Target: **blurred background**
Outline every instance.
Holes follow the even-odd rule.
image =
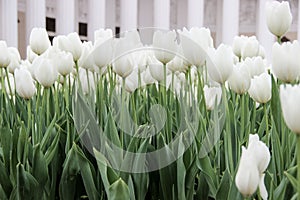
[[[82,41],[89,40],[93,41],[94,35],[94,31],[101,28],[109,28],[113,30],[114,34],[118,34],[127,30],[138,29],[145,43],[151,43],[153,33],[144,27],[153,27],[163,29],[182,29],[183,27],[190,28],[194,26],[203,27],[209,27],[216,46],[223,42],[224,43],[231,44],[235,35],[256,35],[261,44],[265,47],[267,54],[272,45],[275,38],[269,33],[265,19],[265,3],[270,0],[0,0],[1,18],[0,39],[7,41],[8,46],[18,47],[21,54],[22,58],[26,57],[26,47],[28,43],[30,31],[34,27],[45,27],[51,40],[57,35],[70,33],[75,31],[79,33]],[[300,37],[297,33],[300,29],[298,24],[299,20],[299,0],[289,0],[290,5],[293,17],[293,22],[290,30],[285,36],[290,40],[299,39]]]

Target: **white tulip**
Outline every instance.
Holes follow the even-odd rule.
[[[7,78],[7,75],[4,80],[5,89],[7,94],[12,95],[16,94],[15,93],[15,85],[14,76],[11,74],[9,74]]]
[[[60,51],[56,53],[56,58],[53,62],[58,72],[59,73],[63,76],[65,76],[69,74],[73,71],[74,63],[72,54],[70,52]]]
[[[255,158],[259,173],[262,174],[264,173],[268,166],[270,161],[270,153],[268,148],[265,143],[264,143],[259,140],[259,137],[256,133],[255,135],[251,134],[249,136],[249,142],[247,150],[248,149],[254,156],[255,154]]]
[[[244,147],[242,147],[242,155],[240,160],[239,165],[235,179],[235,182],[238,189],[243,195],[245,197],[250,197],[257,189],[259,185],[260,181],[259,172],[256,165],[255,159],[255,155],[253,154],[248,150]]]
[[[173,72],[185,72],[188,68],[188,67],[184,61],[180,56],[177,55],[166,65],[169,70]]]
[[[92,43],[90,42],[84,42],[82,45],[82,52],[80,57],[78,61],[78,66],[84,68],[84,69],[93,70],[94,68],[94,62],[92,52]]]
[[[233,70],[231,75],[228,80],[228,83],[230,87],[234,92],[239,94],[243,94],[248,91],[248,90],[250,86],[251,78],[247,70],[241,63],[238,63],[237,65],[233,67]]]
[[[20,64],[21,59],[18,49],[13,47],[9,47],[8,49],[10,54],[10,59],[11,61],[9,65],[8,64],[8,68],[9,72],[13,74],[16,68],[18,68]]]
[[[25,99],[29,99],[35,94],[36,90],[32,77],[29,71],[24,68],[19,68],[21,69],[16,69],[14,74],[15,78],[16,91],[18,95]]]
[[[156,81],[155,80],[152,76],[150,72],[150,70],[148,66],[147,68],[142,74],[143,80],[145,83],[146,84],[152,84]]]
[[[300,75],[300,63],[298,59],[300,58],[300,46],[299,42],[295,40],[293,43],[287,42],[280,45],[280,44],[276,43],[273,45],[272,52],[272,68],[273,72],[277,78],[285,82],[292,82],[296,80]]]
[[[141,87],[145,85],[145,82],[144,84],[143,79],[140,79],[140,83],[139,80],[139,73],[137,67],[126,79],[125,84],[125,88],[128,92],[132,93],[133,92],[139,87]]]
[[[245,41],[241,49],[241,55],[242,59],[246,59],[248,57],[255,57],[259,55],[260,53],[260,45],[258,41],[255,36],[252,36],[250,37],[246,40]]]
[[[57,79],[58,77],[58,73],[56,68],[53,64],[51,60],[47,59],[48,58],[38,57],[40,58],[35,59],[32,65],[34,69],[34,72],[36,80],[42,85],[47,88],[52,86]]]
[[[113,65],[113,69],[115,73],[116,73],[123,78],[125,78],[131,74],[133,70],[134,65],[133,63],[133,59],[130,55],[126,55],[124,56],[123,56],[114,61]]]
[[[186,60],[192,65],[194,65],[198,67],[202,66],[205,62],[206,58],[206,52],[208,49],[213,47],[213,40],[211,36],[210,30],[206,28],[204,28],[192,27],[189,32],[185,27],[182,31],[178,31],[180,36],[180,40],[183,52],[183,54]]]
[[[221,84],[225,83],[225,82],[229,77],[231,75],[234,63],[233,62],[233,55],[234,57],[232,50],[229,46],[222,44],[216,49],[212,48],[207,51],[208,56],[207,59],[207,70],[210,77],[215,81]]]
[[[213,110],[216,104],[217,106],[220,103],[222,95],[222,89],[219,87],[208,87],[206,84],[203,89],[204,90],[204,94],[206,106],[207,110]]]
[[[296,105],[298,105],[300,101],[300,85],[290,86],[292,85],[281,85],[280,88],[280,98],[282,111],[285,122],[289,128],[290,129],[296,134],[300,134],[300,124],[298,118],[300,111],[300,107]]]
[[[247,42],[248,38],[247,36],[242,35],[240,36],[235,36],[233,42],[232,47],[233,51],[236,56],[241,57],[241,54],[242,48],[246,42]]]
[[[259,189],[260,195],[261,196],[263,200],[267,200],[268,198],[268,193],[265,186],[264,181],[265,174],[261,174],[260,177]]]
[[[258,56],[259,57],[253,57],[251,58],[247,57],[243,62],[242,60],[242,65],[246,68],[248,72],[252,79],[255,76],[257,76],[265,72],[267,67],[266,66],[266,59],[265,61],[262,57]]]
[[[292,23],[292,15],[290,9],[289,3],[286,1],[280,2],[276,1],[266,2],[266,19],[269,30],[272,33],[276,36],[279,37],[283,36],[289,29]]]
[[[156,81],[160,82],[165,79],[164,74],[164,67],[162,63],[158,61],[157,62],[153,62],[149,64],[149,70],[151,74],[151,75]]]
[[[95,87],[95,82],[94,78],[93,73],[85,69],[81,68],[79,70],[79,76],[81,87],[82,90],[84,94],[87,94],[91,92],[92,91],[94,91],[96,86]]]
[[[78,33],[74,33],[71,33],[66,36],[62,35],[55,37],[53,41],[53,45],[54,47],[59,49],[65,51],[72,53],[74,61],[78,61],[79,57],[80,58],[82,51],[82,43],[79,37]]]
[[[47,32],[45,28],[33,28],[30,35],[29,44],[31,49],[35,54],[40,55],[46,51],[51,45]]]
[[[94,41],[95,46],[113,38],[113,33],[111,29],[98,29],[100,30],[96,30],[94,33]]]
[[[31,50],[30,46],[27,46],[27,59],[30,63],[34,63],[32,62],[39,56]]]
[[[161,62],[164,64],[165,64],[172,60],[174,57],[176,55],[178,46],[176,42],[176,32],[174,31],[163,32],[161,31],[156,31],[153,36],[153,46],[155,49],[154,54],[155,52],[155,57]]]
[[[261,103],[267,103],[271,98],[271,88],[272,90],[271,81],[271,77],[270,75],[266,73],[262,73],[262,74],[258,76],[253,76],[255,77],[251,79],[251,84],[249,89],[248,92],[251,98],[255,100],[256,102]]]
[[[10,60],[10,55],[9,51],[7,47],[7,45],[5,41],[0,41],[0,53],[1,51],[0,56],[0,68],[5,68],[10,64],[11,58]]]
[[[112,61],[113,51],[113,39],[109,39],[100,43],[96,43],[94,48],[92,52],[92,54],[95,65],[99,67],[100,68],[102,68],[106,66]]]

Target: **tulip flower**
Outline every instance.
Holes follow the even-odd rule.
[[[100,68],[102,68],[109,64],[112,60],[113,54],[113,39],[109,39],[95,44],[95,46],[92,52],[93,59],[96,66]]]
[[[264,182],[264,178],[265,176],[264,172],[269,164],[270,160],[270,153],[268,147],[264,143],[260,141],[258,135],[256,134],[254,135],[249,135],[249,141],[248,148],[242,147],[242,155],[240,160],[238,169],[235,180],[236,185],[239,191],[242,193],[244,197],[249,197],[259,188],[260,193],[261,197],[265,200],[267,199],[268,195]]]
[[[80,58],[82,51],[82,43],[79,37],[78,33],[74,33],[76,32],[72,33],[71,33],[66,36],[60,35],[62,36],[57,36],[53,41],[53,45],[54,47],[59,49],[65,51],[72,53],[74,61],[78,61],[79,57]]]
[[[14,76],[11,74],[9,74],[7,78],[7,75],[4,80],[4,84],[5,88],[7,94],[12,95],[16,94],[15,93],[15,85]]]
[[[174,56],[176,57],[168,63],[166,64],[168,65],[166,65],[168,69],[174,73],[175,72],[183,72],[187,70],[188,66],[186,66],[183,60],[183,59],[178,56]]]
[[[172,60],[176,54],[178,46],[176,42],[176,32],[174,31],[163,32],[161,31],[156,31],[153,36],[153,46],[155,49],[155,55],[156,59],[165,64]]]
[[[265,61],[262,57],[258,56],[259,57],[253,57],[251,58],[247,57],[242,63],[242,65],[246,68],[248,72],[252,79],[255,76],[257,76],[265,72],[267,67],[266,60]]]
[[[9,51],[7,47],[7,45],[5,41],[0,41],[0,53],[1,51],[0,56],[0,68],[5,68],[9,65],[11,60],[10,59],[10,55]]]
[[[36,90],[32,77],[29,71],[24,68],[19,68],[21,69],[16,69],[14,75],[15,79],[15,83],[16,91],[18,95],[25,99],[29,99],[35,94]]]
[[[233,62],[233,57],[234,55],[231,48],[226,45],[222,44],[216,49],[212,48],[207,51],[207,56],[208,54],[207,61],[207,69],[208,73],[212,80],[213,80],[221,84],[225,83],[225,82],[230,76],[231,75],[234,63]]]
[[[255,57],[259,55],[260,53],[260,46],[258,41],[255,36],[252,36],[250,37],[246,40],[241,48],[241,57],[242,59],[246,59],[248,57]]]
[[[255,155],[253,154],[248,150],[244,147],[242,147],[242,155],[240,160],[239,165],[235,179],[235,182],[238,189],[243,195],[244,197],[248,197],[252,196],[254,192],[256,192],[260,182],[259,172],[256,165]]]
[[[185,59],[192,65],[194,65],[198,67],[202,66],[205,62],[206,58],[206,52],[208,49],[213,47],[213,40],[211,36],[210,30],[206,28],[202,28],[192,27],[189,32],[185,27],[182,31],[179,31],[180,39],[180,41]]]
[[[72,54],[70,52],[60,51],[56,53],[56,58],[53,60],[52,60],[58,72],[59,73],[63,76],[65,76],[69,74],[73,71],[74,67],[74,63]]]
[[[96,30],[94,33],[94,43],[96,47],[98,44],[102,44],[104,42],[113,38],[113,33],[111,29],[98,29],[100,30]]]
[[[94,78],[93,73],[85,69],[81,68],[79,70],[79,76],[81,87],[82,90],[84,94],[88,94],[89,93],[95,89],[95,82]]]
[[[19,67],[21,59],[18,49],[14,47],[8,47],[8,50],[10,54],[10,60],[11,60],[9,65],[8,66],[9,72],[13,74],[15,69]]]
[[[115,73],[116,73],[123,78],[125,78],[132,73],[134,65],[133,62],[133,57],[132,59],[131,55],[126,55],[124,56],[123,56],[114,61],[113,65],[113,69]]]
[[[159,82],[163,80],[164,80],[165,76],[164,78],[164,68],[163,63],[162,63],[158,61],[150,63],[149,64],[149,70],[151,75],[155,80]]]
[[[289,128],[290,129],[296,134],[300,134],[300,124],[298,118],[300,111],[300,110],[299,106],[297,106],[300,101],[300,85],[290,86],[292,85],[281,85],[280,88],[280,98],[282,111],[285,122]]]
[[[147,84],[152,84],[156,81],[155,80],[152,76],[150,72],[149,66],[142,74],[143,80],[147,86]]]
[[[32,65],[33,65],[35,77],[38,82],[42,85],[47,88],[52,86],[57,79],[58,75],[57,69],[54,66],[52,61],[46,58],[40,57],[36,59],[35,60]]]
[[[235,36],[233,42],[232,47],[233,51],[236,56],[241,57],[241,54],[242,48],[248,39],[248,37],[243,35],[239,36]]]
[[[30,35],[29,44],[31,49],[35,54],[40,55],[46,51],[51,45],[48,35],[48,34],[45,28],[33,28]]]
[[[294,41],[293,43],[288,42],[286,43],[281,44],[281,45],[277,43],[274,44],[272,50],[272,68],[273,72],[277,78],[287,83],[295,81],[300,75],[300,64],[298,59],[300,58],[300,45],[298,41]]]
[[[208,87],[206,84],[203,89],[204,90],[204,94],[206,106],[207,110],[213,110],[216,104],[217,106],[220,103],[222,95],[222,89],[219,87]]]
[[[270,161],[270,153],[268,148],[266,145],[266,144],[259,140],[259,136],[256,134],[250,134],[249,137],[249,142],[248,147],[247,149],[253,153],[254,156],[255,154],[255,158],[259,173],[262,174],[264,173],[268,166]]]
[[[266,73],[262,73],[262,74],[258,76],[254,76],[251,80],[250,88],[249,88],[248,92],[251,98],[255,100],[256,102],[261,103],[267,103],[271,98],[271,77],[270,75]]]
[[[289,3],[286,1],[281,2],[275,1],[271,1],[266,3],[266,19],[269,31],[276,36],[279,37],[283,36],[289,29],[292,23],[292,15],[290,9]]]
[[[92,52],[92,43],[90,42],[84,42],[82,45],[82,52],[80,57],[78,61],[78,66],[83,68],[86,69],[90,70],[94,70],[94,62]]]
[[[235,93],[242,94],[248,91],[248,90],[250,86],[251,79],[249,74],[247,70],[241,63],[238,63],[237,65],[233,67],[233,70],[231,75],[228,80],[228,83],[230,87]]]

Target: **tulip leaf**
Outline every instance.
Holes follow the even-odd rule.
[[[75,198],[76,188],[76,184],[77,180],[76,176],[77,176],[80,170],[80,168],[78,162],[78,161],[75,150],[75,144],[74,144],[67,154],[66,159],[63,165],[63,169],[60,181],[59,188],[59,195],[61,199],[73,199]]]
[[[119,200],[123,200],[127,199],[129,200],[130,198],[128,185],[120,178],[114,182],[109,188],[109,194],[108,199]]]
[[[277,133],[280,133],[281,129],[282,119],[281,114],[281,110],[280,99],[277,84],[273,76],[274,75],[271,75],[272,81],[272,89],[271,106],[271,110],[272,116],[274,120],[275,123],[274,124],[276,128]]]
[[[230,184],[227,183],[233,183],[233,181],[228,171],[228,169],[226,169],[223,176],[220,184],[217,191],[216,198],[217,199],[221,199],[225,197],[229,197],[228,196],[230,189]]]
[[[76,147],[77,157],[80,168],[81,175],[83,180],[86,191],[89,198],[90,199],[99,199],[99,195],[95,185],[93,177],[95,177],[95,170],[90,166],[92,166],[82,151],[79,147]]]
[[[211,163],[208,157],[209,156],[206,156],[202,158],[199,158],[197,164],[198,168],[202,171],[205,178],[209,186],[209,188],[211,192],[213,195],[214,196],[216,195],[217,189],[216,187],[217,185],[216,175],[213,168],[212,169]]]

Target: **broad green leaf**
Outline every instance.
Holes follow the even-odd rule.
[[[127,199],[129,200],[130,198],[128,185],[120,178],[112,184],[109,188],[109,194],[108,199],[119,200],[123,200]]]
[[[221,199],[227,197],[228,197],[229,192],[230,188],[230,184],[227,183],[233,183],[233,181],[228,171],[228,169],[226,169],[223,176],[218,188],[216,196],[216,199]]]

